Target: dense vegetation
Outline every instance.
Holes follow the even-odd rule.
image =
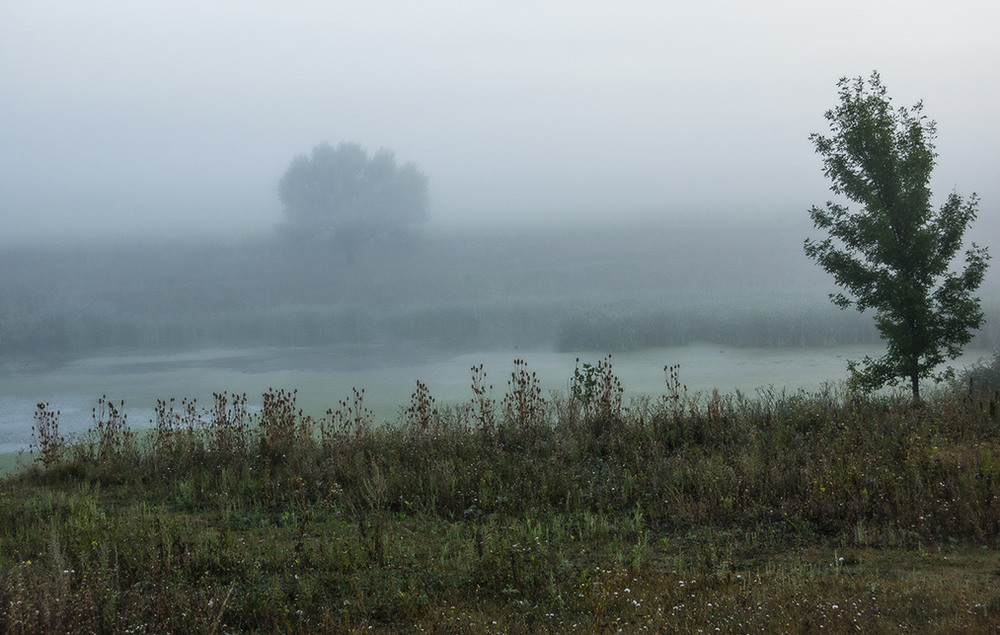
[[[0,601],[5,632],[160,632],[430,630],[453,632],[649,631],[988,631],[1000,624],[1000,594],[995,583],[1000,524],[999,358],[914,408],[902,395],[863,396],[849,386],[825,388],[816,394],[689,395],[670,366],[663,397],[624,404],[610,358],[576,367],[567,394],[543,394],[528,367],[518,361],[501,398],[495,397],[482,366],[473,368],[471,401],[440,407],[421,382],[395,424],[375,425],[359,390],[317,421],[297,411],[294,392],[270,391],[259,412],[250,412],[244,396],[220,394],[207,411],[172,401],[158,404],[154,429],[140,435],[126,426],[120,405],[100,400],[91,432],[79,440],[62,439],[56,414],[41,403],[36,414],[34,463],[0,484]]]
[[[719,223],[717,227],[634,223],[615,227],[537,228],[528,234],[514,229],[454,230],[426,236],[420,245],[369,244],[351,268],[327,249],[291,249],[276,241],[217,243],[8,247],[0,252],[0,359],[36,360],[89,354],[109,349],[177,349],[202,347],[303,346],[405,342],[464,351],[536,347],[572,351],[609,352],[706,340],[734,346],[804,346],[877,343],[871,317],[838,310],[825,300],[833,285],[820,270],[809,266],[799,247],[807,227],[786,227],[780,223]],[[991,350],[1000,344],[996,283],[989,279],[986,287],[987,325],[972,345]]]

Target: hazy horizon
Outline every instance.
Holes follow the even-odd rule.
[[[133,3],[113,0],[81,4],[53,1],[2,4],[0,13],[0,243],[62,242],[97,237],[245,236],[266,232],[282,219],[276,184],[291,159],[321,142],[356,141],[372,151],[385,147],[429,176],[433,229],[452,225],[556,223],[583,218],[718,215],[798,219],[831,196],[807,135],[827,130],[823,113],[835,105],[837,78],[880,72],[897,106],[924,100],[926,115],[938,121],[938,165],[932,186],[939,201],[951,191],[982,196],[980,224],[992,231],[1000,205],[1000,127],[992,111],[1000,90],[992,79],[1000,62],[1000,43],[993,32],[1000,8],[990,2],[768,3],[706,2],[681,7],[659,3],[524,3],[482,4],[378,2],[346,7],[309,2]]]

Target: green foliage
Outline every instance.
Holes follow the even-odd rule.
[[[922,104],[895,110],[877,72],[866,82],[861,78],[839,80],[840,104],[825,115],[830,124],[831,136],[814,134],[810,137],[824,162],[824,174],[832,181],[831,190],[862,206],[855,212],[833,201],[809,211],[815,226],[831,235],[822,241],[805,240],[805,252],[854,297],[841,293],[830,296],[838,306],[875,310],[875,325],[887,345],[887,353],[879,359],[865,358],[865,368],[850,367],[860,385],[871,390],[904,378],[909,380],[915,401],[919,399],[919,379],[928,376],[944,361],[956,358],[984,320],[979,299],[972,294],[982,283],[989,257],[987,250],[974,244],[966,251],[964,269],[952,271],[954,258],[962,246],[964,233],[977,214],[978,200],[974,194],[967,201],[953,191],[938,211],[931,209],[930,177],[935,163],[935,124],[922,114]]]
[[[310,156],[300,155],[293,160],[280,180],[278,188],[286,219],[285,233],[299,243],[324,239],[346,256],[349,264],[353,264],[359,249],[365,244],[379,237],[404,231],[427,218],[429,203],[426,177],[411,163],[398,167],[391,151],[381,150],[370,158],[360,144],[342,143],[335,148],[326,142],[314,147]]]
[[[595,364],[583,363],[581,366],[579,358],[570,385],[570,395],[582,408],[585,418],[591,421],[602,421],[609,425],[623,414],[622,397],[624,389],[612,370],[611,356],[609,355]]]

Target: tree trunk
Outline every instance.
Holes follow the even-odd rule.
[[[913,396],[913,405],[919,405],[920,403],[919,376],[915,373],[913,373],[910,377],[911,381],[911,385]]]

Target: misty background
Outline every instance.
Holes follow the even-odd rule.
[[[877,342],[869,318],[836,309],[825,298],[833,282],[802,255],[802,238],[812,233],[806,210],[831,196],[807,135],[827,130],[823,113],[836,104],[836,79],[879,70],[898,106],[921,101],[939,125],[939,161],[932,186],[940,201],[950,191],[981,195],[981,217],[968,237],[993,247],[998,232],[1000,126],[995,116],[999,45],[992,25],[1000,10],[989,2],[858,2],[544,3],[371,2],[356,6],[313,2],[126,3],[41,2],[0,4],[0,353],[57,360],[109,349],[169,349],[217,346],[348,346],[390,342],[440,350],[511,349],[621,351],[708,341],[740,346],[830,346]],[[409,241],[367,244],[352,267],[332,250],[296,248],[278,239],[282,213],[276,185],[292,159],[322,142],[355,142],[372,152],[385,147],[429,177],[430,219]],[[997,277],[992,271],[982,291],[990,321],[975,346],[996,347]]]
[[[443,404],[469,398],[469,366],[485,362],[498,396],[513,358],[526,358],[547,389],[565,389],[576,357],[592,363],[610,352],[629,394],[660,394],[665,364],[682,364],[682,380],[694,389],[814,388],[846,375],[846,360],[882,351],[870,317],[838,309],[827,300],[833,280],[803,255],[802,240],[813,233],[807,211],[832,196],[808,134],[827,131],[823,113],[837,104],[836,80],[878,71],[899,107],[924,100],[926,114],[938,121],[938,163],[931,186],[939,203],[950,192],[981,195],[980,217],[967,237],[998,250],[1000,163],[998,4],[982,1],[582,2],[153,2],[0,2],[0,453],[29,447],[35,403],[61,411],[61,431],[84,432],[99,394],[127,401],[133,424],[149,423],[157,399],[189,397],[208,404],[214,391],[248,392],[252,401],[269,387],[297,388],[301,407],[318,415],[359,386],[379,420],[390,420],[421,378]],[[429,220],[403,239],[382,237],[365,244],[352,264],[335,249],[283,240],[279,182],[293,160],[323,142],[390,150],[401,165],[412,162],[428,178]],[[994,267],[980,291],[988,320],[961,361],[965,363],[1000,347],[1000,279]]]
[[[239,237],[267,232],[281,219],[275,184],[291,158],[321,142],[356,141],[372,151],[388,147],[403,161],[414,161],[431,179],[432,229],[456,224],[571,223],[582,217],[762,216],[793,222],[829,194],[807,135],[825,129],[824,112],[836,103],[835,80],[879,71],[899,106],[924,100],[927,113],[939,122],[939,162],[933,186],[939,197],[954,189],[983,196],[981,228],[998,229],[996,203],[1000,198],[1000,126],[995,115],[1000,47],[994,31],[1000,8],[988,1],[783,2],[615,3],[591,2],[416,3],[224,2],[63,2],[43,0],[0,4],[0,244],[20,244],[98,238]]]

